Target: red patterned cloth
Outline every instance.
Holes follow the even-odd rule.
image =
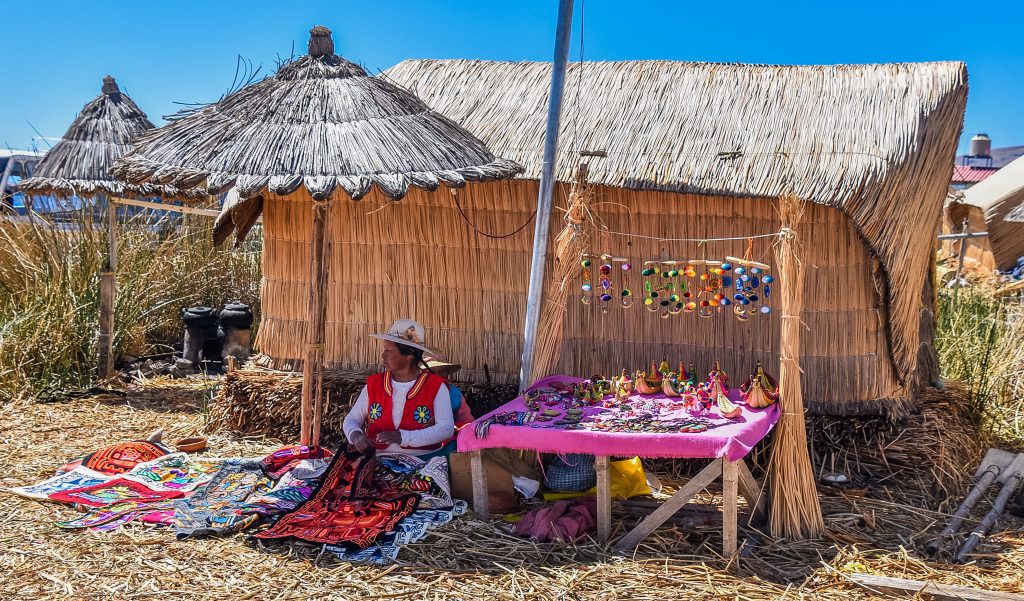
[[[83,458],[81,464],[89,469],[108,474],[122,474],[129,471],[141,463],[147,462],[168,454],[169,450],[161,445],[146,441],[131,441],[113,445],[96,451]]]
[[[398,522],[415,511],[419,502],[419,496],[396,489],[392,484],[375,478],[377,460],[372,454],[361,457],[354,453],[339,452],[335,456],[320,485],[308,500],[283,517],[271,528],[255,535],[259,539],[278,539],[291,537],[310,542],[333,544],[347,544],[361,549],[370,546],[383,534],[394,529]]]
[[[82,488],[56,492],[49,495],[49,499],[56,501],[91,507],[104,507],[129,500],[142,502],[166,500],[183,497],[184,493],[179,490],[166,490],[156,491],[141,483],[123,478],[116,478],[109,481]]]

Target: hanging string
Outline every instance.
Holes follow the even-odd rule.
[[[477,233],[488,238],[495,239],[505,239],[516,235],[520,233],[530,225],[536,216],[537,212],[535,208],[527,220],[519,227],[513,231],[507,234],[492,234],[481,230],[471,221],[461,205],[458,194],[453,194],[454,203],[463,220]]]
[[[690,242],[697,243],[720,242],[758,239],[765,238],[778,238],[791,235],[792,231],[787,228],[784,228],[776,232],[763,234],[715,238],[708,237],[694,238],[667,238],[607,230],[602,230],[602,234],[607,235],[615,235],[624,237],[656,241],[657,242]]]

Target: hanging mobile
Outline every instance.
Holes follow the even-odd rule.
[[[622,278],[622,287],[620,293],[621,302],[620,303],[621,307],[626,308],[630,308],[633,304],[634,301],[633,294],[628,284],[628,276],[632,268],[631,264],[627,261],[620,265],[623,273]]]
[[[644,278],[643,284],[645,293],[644,304],[646,309],[651,312],[657,312],[659,307],[658,304],[659,293],[652,282],[651,278],[660,274],[660,270],[654,261],[648,261],[644,263],[645,267],[642,271]]]
[[[591,301],[591,293],[593,289],[591,272],[590,268],[592,264],[591,260],[585,255],[583,255],[580,262],[581,268],[581,288],[582,292],[581,299],[581,303],[590,305]]]
[[[613,299],[611,294],[612,288],[611,276],[612,272],[612,256],[605,254],[600,256],[602,263],[599,269],[600,274],[599,283],[601,290],[600,299],[602,303],[601,307],[602,313],[607,313],[608,307],[608,303]]]

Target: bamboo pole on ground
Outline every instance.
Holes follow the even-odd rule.
[[[783,232],[776,246],[776,264],[778,269],[780,307],[781,311],[779,384],[782,415],[777,426],[769,469],[771,497],[770,528],[772,536],[796,539],[817,538],[825,531],[808,449],[801,383],[801,369],[799,363],[802,328],[801,313],[803,301],[803,266],[800,260],[801,243],[795,234],[805,208],[802,201],[793,196],[779,198]]]
[[[303,377],[300,416],[300,444],[306,445],[319,443],[322,416],[323,372],[324,345],[326,316],[326,293],[329,264],[326,260],[327,246],[325,239],[330,205],[327,201],[313,201],[313,227],[311,245],[310,290],[306,328],[306,345],[303,368]]]
[[[98,366],[97,371],[99,379],[106,379],[112,375],[114,362],[113,348],[116,297],[117,241],[117,214],[116,205],[104,196],[97,196],[97,203],[106,203],[107,213],[108,239],[108,255],[106,267],[101,274],[100,291],[100,304],[98,348]]]

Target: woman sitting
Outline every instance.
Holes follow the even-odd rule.
[[[378,453],[404,453],[423,457],[437,454],[454,435],[454,421],[449,391],[445,380],[425,369],[424,354],[441,357],[423,344],[423,325],[411,320],[403,319],[397,321],[386,334],[371,335],[383,341],[382,360],[385,371],[369,377],[356,402],[344,420],[343,430],[348,441],[361,453],[375,447]]]

